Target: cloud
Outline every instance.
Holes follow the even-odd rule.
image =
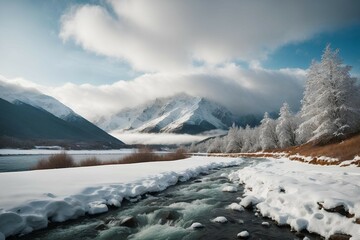
[[[21,78],[9,79],[0,76],[0,80],[19,86],[38,90],[57,99],[81,115],[90,120],[95,120],[103,116],[109,116],[124,108],[133,107],[161,97],[169,97],[179,93],[186,93],[190,95],[204,97],[220,103],[234,113],[239,115],[252,114],[262,114],[266,111],[278,111],[283,102],[287,101],[294,110],[298,110],[303,93],[306,71],[301,69],[288,69],[272,70],[264,69],[258,65],[254,68],[243,68],[234,64],[228,64],[220,67],[200,67],[191,71],[180,73],[153,73],[145,74],[131,81],[119,81],[109,85],[97,85],[67,83],[61,86],[55,87],[43,86]]]
[[[239,114],[262,113],[266,111],[277,111],[283,102],[286,101],[292,106],[294,110],[298,109],[303,92],[303,88],[306,71],[299,69],[289,69],[273,70],[263,69],[259,67],[255,69],[245,69],[233,64],[229,64],[221,67],[205,67],[184,73],[159,73],[145,74],[131,81],[120,81],[110,85],[103,85],[97,86],[89,84],[76,85],[72,83],[68,83],[62,86],[43,89],[47,94],[55,97],[78,113],[91,120],[97,119],[102,116],[107,116],[117,112],[121,109],[128,107],[132,107],[160,97],[168,97],[178,93],[184,92],[190,95],[205,97],[215,101],[223,105],[233,112]]]
[[[200,0],[189,1],[167,0],[109,0],[103,5],[78,5],[62,16],[60,37],[65,41],[71,39],[84,48],[95,53],[124,60],[130,63],[134,69],[149,72],[177,71],[192,68],[194,62],[209,64],[219,64],[239,60],[248,62],[265,59],[268,53],[285,44],[306,40],[320,32],[332,30],[359,21],[360,2],[356,0],[339,1],[335,0],[270,1],[264,0],[258,1],[246,0],[242,1],[234,0],[223,1],[211,0],[204,1]]]

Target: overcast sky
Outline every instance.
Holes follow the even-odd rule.
[[[306,70],[312,59],[319,59],[323,48],[330,42],[334,48],[339,48],[345,63],[353,66],[352,75],[360,75],[360,0],[349,0],[257,1],[223,0],[115,0],[65,1],[58,0],[38,1],[25,1],[1,0],[0,5],[0,74],[13,83],[35,87],[57,98],[80,114],[90,119],[116,112],[121,108],[134,106],[148,100],[181,92],[213,99],[239,114],[257,113],[276,110],[284,101],[288,101],[295,111],[299,107]]]

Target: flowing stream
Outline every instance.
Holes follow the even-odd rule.
[[[254,210],[235,211],[227,208],[231,203],[239,203],[243,192],[243,186],[231,182],[226,178],[227,174],[249,164],[246,163],[242,166],[213,170],[206,175],[202,175],[187,182],[172,186],[160,193],[147,194],[136,199],[125,200],[120,208],[112,209],[106,213],[93,216],[86,216],[79,219],[63,223],[50,224],[49,228],[35,232],[24,236],[11,239],[41,239],[52,240],[63,239],[67,240],[80,239],[95,239],[110,240],[114,239],[159,240],[164,239],[168,240],[223,239],[236,239],[239,232],[246,230],[250,235],[247,239],[302,239],[306,236],[310,239],[322,239],[321,237],[307,233],[297,233],[290,231],[290,227],[278,227],[275,222],[262,217]],[[239,191],[230,193],[221,191],[226,186],[236,186]],[[219,216],[227,217],[228,223],[218,223],[211,220]],[[189,228],[195,221],[202,224],[203,228],[195,229]],[[268,226],[262,222],[269,222]]]

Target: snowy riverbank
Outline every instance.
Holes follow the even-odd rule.
[[[261,214],[274,220],[280,225],[290,225],[292,229],[298,231],[305,230],[319,234],[327,238],[334,234],[347,234],[352,236],[352,239],[360,239],[360,169],[356,167],[319,166],[296,162],[284,158],[282,159],[275,159],[257,164],[253,166],[242,169],[234,173],[230,174],[229,178],[233,181],[245,184],[245,196],[240,203],[246,207],[249,203],[255,204]]]
[[[34,230],[47,227],[48,221],[61,222],[87,214],[94,214],[108,211],[108,205],[120,206],[123,199],[137,196],[149,192],[158,192],[180,181],[185,181],[209,170],[214,168],[231,166],[240,164],[243,160],[231,158],[193,157],[189,159],[167,162],[159,162],[102,166],[78,168],[5,173],[0,173],[0,187],[1,191],[0,204],[0,240],[9,235],[28,233]]]
[[[0,173],[0,187],[1,191],[0,206],[0,239],[11,235],[28,233],[37,229],[46,228],[49,221],[56,222],[61,222],[88,214],[94,214],[108,211],[108,206],[120,206],[123,199],[130,199],[148,192],[156,192],[161,191],[178,182],[187,180],[211,169],[242,164],[244,160],[232,158],[212,157],[199,156],[188,159],[169,162],[159,162],[64,169],[6,173]],[[360,239],[360,168],[356,167],[323,166],[311,165],[282,158],[258,161],[250,159],[244,159],[252,165],[232,173],[228,176],[231,181],[245,185],[245,194],[241,198],[240,205],[234,202],[231,206],[238,208],[242,205],[247,208],[249,204],[254,204],[263,216],[273,219],[280,225],[290,225],[293,230],[297,231],[306,230],[313,233],[317,233],[327,238],[335,234],[344,234],[351,235],[353,240]],[[236,186],[229,188],[230,184],[221,191],[236,193]]]

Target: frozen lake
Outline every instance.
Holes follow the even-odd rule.
[[[64,150],[54,150],[36,149],[30,150],[8,149],[0,149],[0,172],[26,171],[31,169],[42,159],[47,158],[53,154],[61,153]],[[137,149],[121,149],[117,150],[70,150],[65,152],[72,156],[75,162],[79,162],[83,160],[88,158],[95,157],[101,161],[106,162],[106,161],[117,160],[121,159],[130,154],[135,152]]]

